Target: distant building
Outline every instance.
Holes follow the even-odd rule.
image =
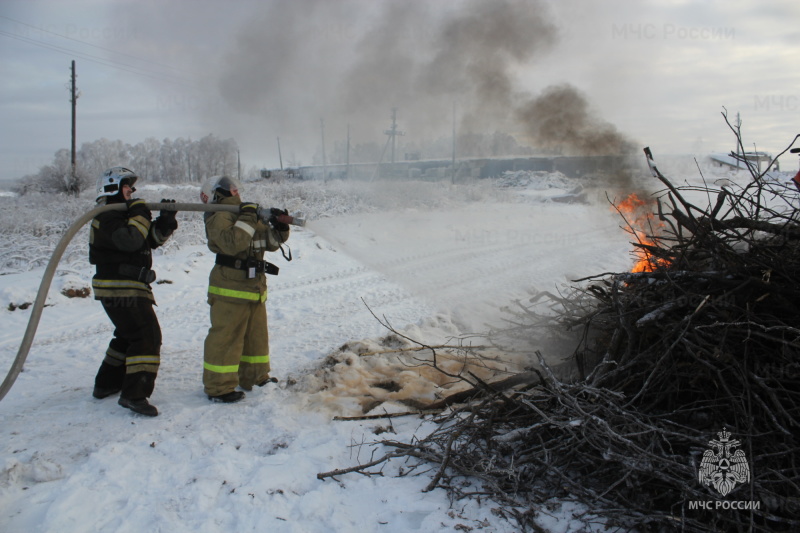
[[[328,164],[324,166],[305,166],[287,170],[261,169],[261,176],[266,179],[291,178],[305,180],[352,179],[371,180],[377,177],[415,179],[434,181],[446,180],[494,178],[500,176],[505,172],[526,171],[559,172],[568,177],[579,178],[590,176],[599,173],[618,173],[632,168],[630,158],[623,156],[531,156],[525,157],[469,158],[457,160],[455,170],[451,159],[409,160],[381,164],[375,163]]]
[[[757,152],[745,152],[744,154],[731,152],[727,154],[719,153],[709,154],[709,158],[716,166],[746,170],[749,163],[759,172],[772,162],[773,158],[769,153],[755,151]],[[772,170],[779,171],[777,160],[775,166]]]

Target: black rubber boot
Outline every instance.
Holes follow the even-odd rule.
[[[118,404],[123,407],[127,408],[136,413],[152,417],[158,416],[158,411],[156,407],[150,404],[146,398],[135,400],[129,399],[124,397],[120,397]]]
[[[93,392],[93,397],[97,399],[102,399],[116,394],[121,391],[121,387],[111,388],[106,388],[95,385]]]
[[[105,361],[103,361],[96,376],[94,385],[93,396],[98,399],[102,399],[120,392],[122,388],[122,384],[125,376],[125,368],[124,364],[114,366],[109,364]]]
[[[241,391],[231,391],[231,392],[216,396],[208,396],[209,400],[215,402],[230,403],[234,403],[244,399],[245,393]]]
[[[152,372],[138,372],[133,374],[125,374],[122,384],[122,395],[128,398],[148,398],[153,394],[156,374]]]

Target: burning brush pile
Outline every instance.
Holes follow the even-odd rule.
[[[578,383],[563,384],[545,369],[542,387],[520,394],[520,402],[536,412],[525,431],[526,455],[537,454],[535,473],[528,480],[536,486],[559,486],[577,495],[600,515],[616,517],[621,524],[639,526],[642,530],[723,531],[796,531],[800,525],[800,315],[800,201],[796,189],[770,181],[753,171],[753,181],[743,188],[675,187],[657,168],[646,150],[652,172],[667,187],[654,203],[652,220],[635,216],[646,206],[629,198],[618,208],[638,240],[639,260],[632,272],[594,278],[565,298],[550,298],[560,311],[551,320],[572,328],[584,328],[584,340],[575,353],[582,374]],[[704,209],[686,200],[691,195],[709,199]]]
[[[488,495],[526,530],[537,530],[534,519],[549,501],[575,497],[608,524],[644,531],[800,531],[800,281],[800,198],[797,191],[752,170],[753,180],[743,187],[676,187],[658,170],[646,149],[651,171],[666,186],[652,201],[619,208],[636,238],[641,260],[633,272],[606,274],[582,280],[566,294],[547,294],[516,313],[517,332],[534,337],[556,328],[583,332],[574,354],[579,370],[579,379],[564,380],[548,367],[540,353],[540,367],[508,389],[472,379],[484,394],[443,414],[436,432],[411,444],[383,441],[397,450],[386,457],[410,457],[437,464],[438,473],[428,488],[445,487],[453,496]],[[634,227],[629,207],[651,213],[645,227]],[[700,197],[709,204],[702,208],[688,199]],[[477,477],[481,487],[469,485]]]

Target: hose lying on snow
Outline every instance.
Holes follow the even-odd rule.
[[[82,226],[100,214],[107,211],[127,209],[127,205],[123,203],[117,203],[98,207],[86,213],[72,224],[67,230],[57,245],[46,267],[19,350],[8,374],[0,387],[0,400],[3,399],[14,383],[24,364],[31,346],[41,315],[48,292],[58,264],[69,243]],[[209,212],[226,211],[238,213],[239,207],[234,205],[175,203],[147,203],[146,206],[152,211],[194,211]],[[305,221],[286,215],[277,217],[284,222],[297,225],[303,225]]]

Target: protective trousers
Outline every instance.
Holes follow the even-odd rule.
[[[160,350],[162,339],[161,330],[150,298],[121,296],[101,299],[104,310],[115,327],[114,337],[110,342],[104,359],[98,371],[95,382],[96,387],[108,389],[121,389],[121,397],[135,400],[150,397],[153,391],[160,362]]]
[[[251,390],[254,384],[260,383],[269,377],[270,367],[266,306],[264,302],[234,302],[220,298],[209,297],[211,325],[204,346],[204,365],[203,380],[205,393],[209,396],[219,396],[233,391],[237,385],[246,390]]]

